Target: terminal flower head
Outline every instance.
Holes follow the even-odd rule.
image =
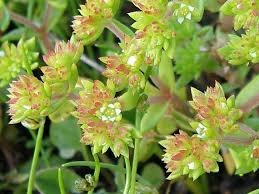
[[[13,81],[10,85],[10,88],[8,89],[9,93],[10,91],[8,105],[9,103],[9,113],[11,117],[10,124],[15,124],[21,122],[26,126],[30,125],[34,128],[37,128],[37,124],[41,119],[42,117],[46,116],[45,114],[50,102],[49,98],[46,93],[42,82],[36,78],[32,76],[21,76],[17,81]]]
[[[132,145],[131,135],[130,133],[132,126],[122,121],[121,105],[114,97],[114,92],[106,88],[106,87],[102,82],[98,81],[91,82],[89,81],[85,81],[82,83],[83,87],[79,94],[80,96],[76,103],[77,105],[77,110],[73,113],[78,119],[79,124],[81,124],[83,132],[81,142],[88,145],[92,145],[96,154],[101,151],[104,153],[110,148],[116,157],[120,155],[128,156],[128,146]]]
[[[170,174],[168,178],[169,180],[175,179],[183,175],[187,175],[195,180],[201,175],[206,172],[217,172],[219,169],[217,162],[221,162],[222,158],[219,154],[220,147],[218,142],[214,140],[205,141],[194,135],[194,136],[190,137],[186,132],[180,131],[180,133],[173,136],[169,136],[164,140],[159,143],[165,148],[165,153],[163,156],[163,160],[166,164],[167,169]]]

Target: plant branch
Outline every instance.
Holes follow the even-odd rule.
[[[114,22],[112,22],[112,19],[111,21],[107,23],[106,28],[112,32],[116,37],[120,39],[121,42],[123,42],[125,38],[126,35],[123,33],[124,32],[120,30]]]
[[[94,177],[94,181],[95,183],[94,188],[89,191],[88,194],[92,194],[94,190],[98,183],[99,179],[100,171],[101,167],[100,165],[100,161],[97,154],[93,154],[94,161],[95,165]]]
[[[126,182],[123,194],[128,194],[130,186],[131,171],[131,168],[129,158],[125,157],[124,157],[126,168]]]
[[[22,24],[27,27],[30,28],[36,32],[38,32],[40,28],[34,23],[30,20],[21,15],[15,13],[9,10],[9,12],[11,20],[12,20],[18,23]]]
[[[138,138],[135,139],[134,152],[133,161],[132,168],[131,179],[131,183],[130,194],[135,194],[135,190],[136,178],[138,163],[138,157],[139,151],[140,139]]]
[[[242,106],[240,108],[243,112],[248,113],[252,111],[252,109],[257,108],[255,107],[259,106],[259,94],[256,95],[247,101],[246,103],[242,104]]]
[[[60,192],[62,194],[66,194],[64,183],[63,178],[62,172],[62,168],[59,168],[58,171],[58,180]]]
[[[73,161],[75,162],[70,162],[60,165],[65,168],[66,167],[72,167],[85,166],[90,168],[94,168],[95,166],[95,162],[91,161]],[[113,171],[120,171],[122,170],[125,174],[126,172],[126,170],[125,169],[120,167],[113,164],[105,163],[100,162],[100,164],[99,162],[101,168],[105,168],[110,170]],[[148,184],[148,182],[139,175],[137,173],[137,179],[144,184]]]
[[[35,148],[33,156],[33,158],[30,173],[29,177],[29,181],[27,190],[27,194],[32,194],[33,189],[35,180],[35,176],[38,162],[40,150],[41,150],[41,146],[42,140],[44,129],[45,122],[45,118],[41,121],[37,136]]]
[[[87,64],[91,67],[98,71],[99,72],[103,73],[102,72],[106,69],[105,68],[96,62],[85,55],[82,55],[81,60],[82,61]]]

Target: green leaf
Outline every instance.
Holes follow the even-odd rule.
[[[56,25],[60,20],[64,13],[65,9],[66,9],[68,4],[68,0],[48,0],[48,2],[53,8],[54,9],[50,14],[49,20],[47,28],[49,32],[53,27],[57,26]]]
[[[174,70],[173,69],[172,60],[163,52],[161,57],[161,61],[159,67],[159,77],[164,84],[168,87],[169,87],[171,91],[173,91],[175,86]]]
[[[119,170],[115,171],[115,183],[117,187],[118,192],[119,191],[123,191],[123,190],[125,183],[125,172],[124,174],[123,170]],[[122,169],[124,169],[124,161],[122,156],[118,161],[118,165],[117,166]]]
[[[245,119],[244,123],[248,125],[248,126],[254,130],[259,131],[259,117],[253,117]]]
[[[251,102],[251,100],[257,97],[259,97],[259,91],[258,93],[259,83],[259,75],[257,75],[242,89],[236,98],[236,105],[241,108],[245,108],[245,109],[249,108],[248,112],[254,108],[259,105],[259,101],[252,104],[251,103],[251,107],[246,106]]]
[[[144,115],[141,121],[141,131],[143,132],[154,129],[154,128],[158,122],[165,113],[168,107],[169,103],[166,103],[162,104],[154,104],[150,105],[150,106],[147,110],[147,111]]]
[[[6,7],[4,6],[0,6],[0,29],[1,31],[5,31],[8,27],[10,22],[10,16],[8,11]],[[0,3],[1,5],[1,1]]]
[[[218,12],[219,10],[221,5],[220,4],[217,0],[206,0],[205,3],[205,8],[210,11],[213,12]]]
[[[150,163],[146,165],[145,166],[142,173],[142,177],[146,179],[151,185],[157,188],[158,188],[162,185],[165,180],[165,176],[162,168],[158,165],[154,163]]]
[[[115,19],[112,19],[112,22],[124,33],[129,36],[134,36],[134,34],[132,30],[128,27],[119,21]]]
[[[259,194],[259,189],[257,189],[253,191],[248,193],[249,194]]]
[[[50,130],[50,138],[53,144],[59,149],[61,155],[66,157],[63,158],[71,158],[74,154],[77,151],[81,150],[80,135],[80,131],[81,131],[76,121],[73,117],[69,117],[69,118],[62,122],[58,123],[51,123]]]
[[[169,117],[162,117],[158,123],[157,126],[157,130],[159,134],[164,135],[169,135],[173,133],[175,130],[176,132],[177,127],[176,122],[174,119],[175,118]]]
[[[35,184],[38,191],[43,194],[59,194],[58,174],[58,168],[52,168],[50,169],[45,169],[38,172],[36,176],[36,180]],[[75,192],[74,187],[74,182],[80,177],[72,171],[71,170],[63,169],[63,178],[66,191],[69,193]]]
[[[21,28],[14,29],[10,31],[9,31],[6,33],[0,38],[1,42],[10,41],[10,42],[12,41],[16,41],[20,39],[25,32],[26,30],[26,28],[20,27]]]
[[[118,99],[122,106],[122,110],[125,111],[131,110],[131,109],[135,108],[139,99],[139,95],[137,93],[133,93],[131,89],[128,90],[128,91],[121,96],[118,98],[120,99]]]

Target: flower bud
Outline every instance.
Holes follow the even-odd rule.
[[[233,133],[239,129],[238,125],[236,123],[238,119],[242,116],[241,110],[237,109],[233,101],[233,96],[228,99],[225,98],[225,95],[223,90],[219,83],[216,82],[215,88],[208,88],[205,94],[193,88],[192,89],[193,102],[191,100],[190,104],[197,112],[197,118],[201,123],[195,126],[193,124],[198,134],[205,129],[206,132],[201,135],[207,137],[215,137],[218,135]]]
[[[76,102],[77,106],[77,110],[73,113],[76,118],[78,118],[78,122],[82,125],[83,133],[81,140],[81,142],[87,145],[93,145],[93,149],[94,153],[102,152],[103,153],[107,151],[109,147],[117,158],[121,154],[128,157],[128,146],[132,146],[131,134],[130,132],[132,128],[131,125],[127,124],[122,120],[121,109],[121,105],[114,97],[114,93],[107,88],[104,84],[99,81],[96,81],[93,83],[89,81],[82,81],[83,89],[79,93],[80,97]]]
[[[175,136],[170,136],[165,140],[161,141],[160,143],[165,149],[165,153],[163,156],[163,160],[166,164],[167,169],[170,174],[168,179],[175,179],[180,176],[188,174],[188,176],[193,178],[195,180],[201,175],[206,172],[217,172],[219,168],[217,162],[221,162],[222,158],[219,154],[219,148],[220,150],[219,143],[215,140],[209,140],[205,141],[194,135],[191,137],[186,133],[180,130],[180,134],[176,134]]]
[[[84,42],[86,44],[88,44],[92,42],[98,38],[104,29],[105,26],[108,20],[112,18],[116,13],[118,8],[119,8],[120,0],[88,0],[85,5],[81,5],[79,10],[81,14],[81,16],[75,16],[75,19],[72,26],[74,30],[75,37],[80,40]]]
[[[13,81],[8,90],[10,92],[9,97],[10,98],[8,102],[9,104],[9,113],[11,117],[10,124],[14,124],[22,122],[24,126],[34,129],[39,125],[37,125],[41,118],[47,115],[43,114],[50,104],[50,100],[46,94],[44,88],[43,83],[36,78],[32,76],[20,76],[19,80]]]
[[[17,46],[16,46],[12,44],[8,44],[7,42],[2,45],[2,50],[0,56],[0,87],[2,87],[8,84],[21,73],[27,71],[31,72],[29,71],[36,69],[38,65],[37,61],[38,57],[38,53],[34,52],[35,44],[35,39],[33,38],[26,41],[25,42],[22,38],[19,42]]]

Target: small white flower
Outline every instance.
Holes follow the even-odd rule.
[[[100,110],[101,113],[105,113],[103,112],[107,109],[105,107],[101,107]]]
[[[115,109],[116,115],[118,115],[122,112],[121,111],[120,109]]]
[[[197,136],[200,138],[205,138],[206,136],[205,132],[207,131],[207,127],[206,127],[200,123],[199,122],[198,129],[197,127],[196,132],[199,134]]]
[[[116,108],[115,107],[115,105],[113,104],[109,104],[108,107],[112,109]]]
[[[192,162],[188,164],[188,168],[191,170],[194,170],[195,169],[195,165],[194,162]]]
[[[251,57],[256,58],[257,55],[256,52],[251,52],[249,53]]]
[[[101,117],[102,121],[107,121],[108,119],[108,117],[107,117],[104,115]]]
[[[186,4],[182,3],[181,2],[180,8],[182,8],[186,6]]]
[[[227,106],[227,104],[223,102],[221,104],[221,108],[225,109]]]
[[[184,17],[178,17],[177,21],[178,21],[179,24],[182,24],[184,20]]]
[[[192,17],[191,13],[188,13],[186,16],[187,19],[191,20],[191,15]]]
[[[136,60],[137,62],[137,57],[136,56],[133,56],[129,57],[129,58],[127,62],[127,64],[131,66],[135,66]]]
[[[192,6],[188,6],[188,8],[192,13],[194,11],[194,7]]]
[[[5,56],[5,52],[4,51],[0,51],[0,57],[1,57]]]
[[[27,105],[23,105],[23,108],[27,109],[25,110],[30,110],[31,108],[31,106]]]

